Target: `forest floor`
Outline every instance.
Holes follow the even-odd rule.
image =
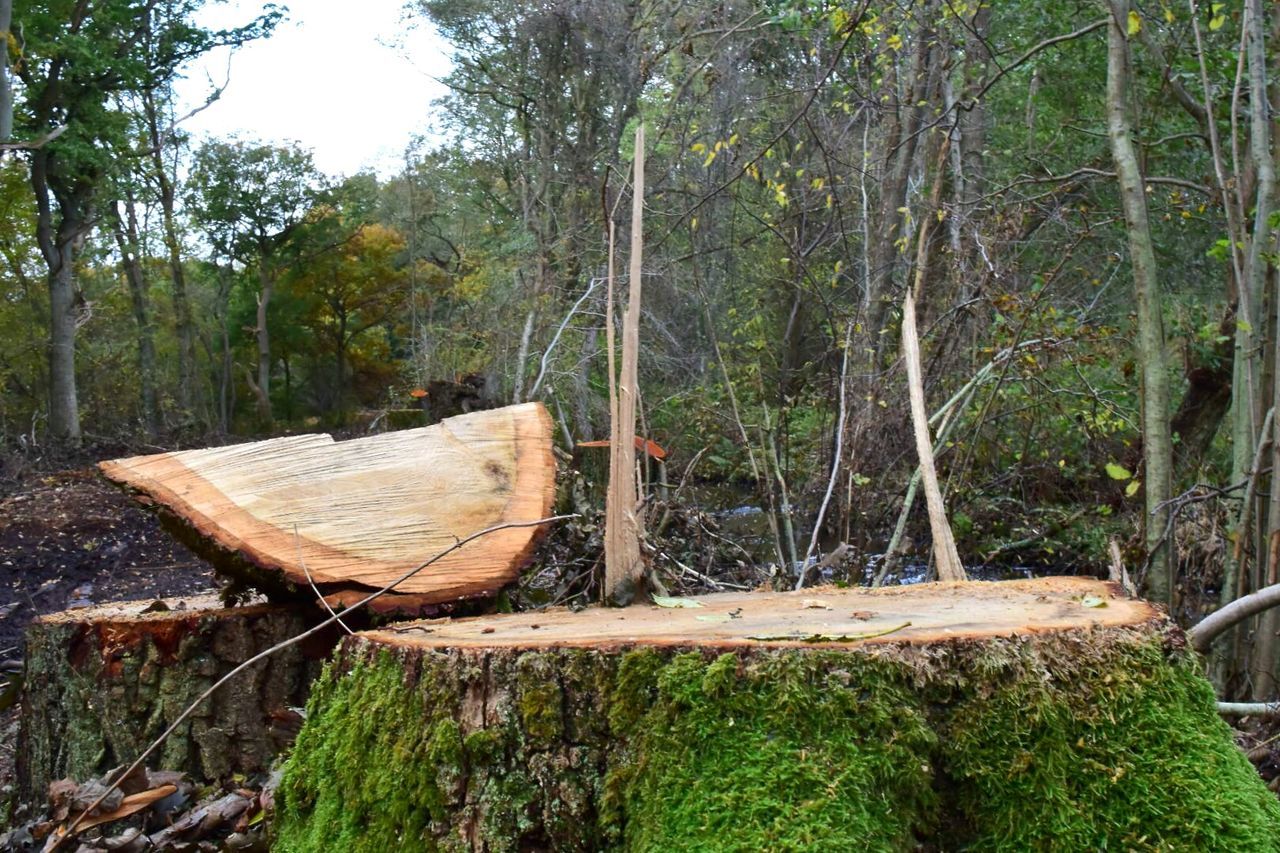
[[[89,467],[51,473],[29,472],[0,479],[0,664],[21,660],[23,630],[37,615],[112,601],[184,596],[213,591],[217,584],[211,569],[166,533],[152,515]],[[16,705],[0,713],[0,788],[12,783],[19,711]]]

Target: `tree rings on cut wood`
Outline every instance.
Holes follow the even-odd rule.
[[[384,586],[474,532],[507,523],[532,521],[549,515],[556,493],[550,419],[541,404],[532,403],[452,417],[432,426],[339,442],[326,435],[294,436],[253,443],[124,459],[101,463],[103,474],[139,493],[179,527],[180,536],[222,571],[246,578],[251,585],[277,593],[288,587],[310,591],[308,577],[333,601],[348,603]],[[476,539],[398,586],[394,593],[374,602],[383,609],[418,613],[430,605],[492,595],[515,578],[532,553],[542,528],[507,528]]]
[[[316,624],[323,614],[308,605],[255,604],[225,609],[214,595],[182,599],[106,604],[42,616],[27,628],[24,689],[17,774],[20,795],[28,801],[42,801],[49,782],[66,777],[83,781],[134,760],[199,695],[238,664]],[[148,765],[154,769],[185,771],[198,784],[265,769],[296,733],[310,686],[339,638],[335,629],[283,650],[250,667],[204,703],[188,721],[170,736]]]
[[[315,690],[280,787],[277,850],[639,850],[1187,849],[1275,850],[1280,806],[1234,744],[1182,635],[1159,611],[1098,580],[1061,578],[1026,582],[942,584],[878,590],[813,589],[797,593],[728,594],[665,602],[680,606],[545,612],[411,623],[350,636]]]

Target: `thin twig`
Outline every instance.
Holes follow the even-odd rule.
[[[298,561],[311,588],[315,593],[319,601],[328,612],[349,635],[354,633],[338,616],[315,583],[306,564],[301,545],[297,526],[295,522],[293,529]]]
[[[338,621],[340,617],[336,614],[301,633],[281,642],[253,656],[234,668],[202,693],[150,744],[136,760],[117,776],[116,780],[104,788],[100,795],[82,811],[60,836],[46,849],[46,853],[57,850],[69,839],[74,837],[78,827],[119,785],[123,780],[131,776],[156,749],[208,698],[225,684],[252,665],[321,631]],[[486,528],[466,536],[431,558],[406,572],[385,586],[343,610],[343,614],[354,611],[379,598],[449,554],[471,542],[491,533],[506,529],[534,527],[578,517],[578,514],[565,514],[524,522],[510,522]]]

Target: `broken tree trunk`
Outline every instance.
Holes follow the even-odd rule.
[[[216,596],[199,596],[180,600],[106,604],[42,616],[28,627],[18,767],[19,794],[26,801],[42,801],[49,782],[66,777],[83,781],[134,759],[205,689],[243,661],[317,623],[321,614],[310,606],[258,604],[233,608],[222,608]],[[197,783],[213,782],[267,768],[276,754],[290,742],[300,720],[296,709],[305,703],[310,686],[338,639],[337,630],[316,635],[311,643],[288,648],[245,671],[211,699],[167,741],[150,764],[152,768],[184,771]]]
[[[712,595],[687,608],[555,611],[412,623],[350,636],[316,690],[277,795],[279,851],[422,849],[518,850],[821,849],[1100,849],[1105,848],[1274,849],[1280,806],[1235,746],[1181,633],[1156,610],[1092,579],[1059,578],[1001,583],[932,584],[907,588]]]
[[[533,403],[451,417],[436,425],[341,442],[326,435],[305,435],[231,446],[131,458],[101,463],[103,473],[155,505],[177,535],[222,571],[277,596],[300,588],[310,598],[309,580],[315,583],[331,604],[348,604],[379,588],[476,531],[506,523],[529,521],[548,516],[555,495],[555,466],[551,448],[551,421],[542,405]],[[533,552],[541,527],[503,529],[466,545],[373,603],[378,610],[419,613],[430,606],[469,598],[490,597],[516,577]]]

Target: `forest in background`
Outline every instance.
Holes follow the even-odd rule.
[[[361,430],[445,395],[486,406],[537,399],[548,405],[564,449],[608,435],[604,284],[609,221],[626,241],[632,131],[642,122],[649,136],[641,361],[642,433],[668,450],[672,478],[734,487],[770,521],[772,563],[795,568],[847,543],[847,581],[860,582],[868,557],[928,554],[923,501],[907,516],[916,461],[899,340],[904,293],[916,289],[927,398],[950,519],[966,561],[1090,571],[1108,565],[1113,541],[1137,583],[1186,622],[1280,577],[1280,492],[1269,485],[1276,460],[1277,226],[1273,89],[1280,80],[1280,8],[1245,2],[811,2],[423,0],[405,11],[453,45],[449,95],[424,119],[446,143],[411,147],[400,175],[324,176],[301,148],[236,138],[193,141],[184,134],[172,87],[188,61],[216,47],[269,37],[284,13],[271,7],[239,29],[211,32],[192,23],[200,0],[0,0],[0,29],[10,30],[0,120],[0,445],[10,466],[79,443],[150,448],[222,443],[290,431]],[[1213,675],[1226,694],[1275,696],[1279,623],[1266,616],[1218,643]]]

